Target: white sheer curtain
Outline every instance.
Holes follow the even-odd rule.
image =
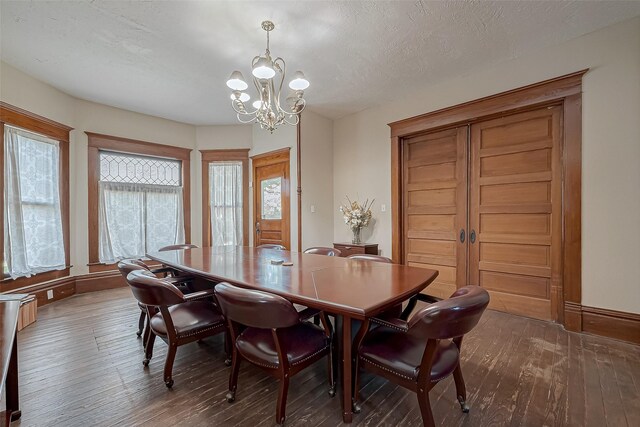
[[[60,204],[59,173],[59,142],[49,138],[8,126],[4,127],[4,252],[8,274],[13,278],[31,275],[52,270],[60,270],[65,268],[65,257]]]
[[[105,263],[112,263],[123,258],[142,257],[148,252],[156,251],[163,246],[185,243],[182,187],[144,184],[109,182],[101,182],[99,184],[99,261]]]
[[[211,162],[209,166],[210,198],[212,241],[213,246],[238,245],[243,245],[243,189],[242,162]]]

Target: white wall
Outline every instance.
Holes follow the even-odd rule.
[[[561,45],[487,67],[471,70],[466,75],[426,87],[417,87],[411,97],[366,110],[334,122],[334,206],[339,206],[345,196],[376,197],[375,228],[367,240],[380,243],[383,255],[391,255],[391,212],[380,213],[380,203],[390,204],[390,134],[387,123],[504,91],[590,67],[583,80],[583,142],[582,271],[583,305],[640,313],[640,252],[637,245],[640,240],[640,54],[640,18],[636,18],[572,40]],[[346,240],[350,234],[336,210],[334,214],[334,237],[339,240]]]
[[[302,113],[301,128],[302,214],[302,250],[314,246],[321,246],[332,247],[333,239],[333,122],[308,110]],[[315,212],[310,212],[313,205]]]

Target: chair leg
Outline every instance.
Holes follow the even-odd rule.
[[[145,367],[148,366],[153,354],[153,349],[156,335],[152,332],[154,331],[149,330],[148,338],[146,342],[145,349],[145,357],[143,361],[143,364]]]
[[[232,356],[232,360],[231,371],[229,379],[229,391],[226,396],[228,402],[230,403],[234,402],[236,393],[240,364],[240,358],[236,351],[234,351]]]
[[[138,330],[136,333],[137,337],[141,337],[142,336],[145,325],[146,314],[141,308],[138,324]]]
[[[149,340],[150,334],[151,333],[148,318],[145,324],[142,338],[143,340],[143,345],[146,349],[147,344]]]
[[[164,373],[164,381],[167,388],[171,388],[173,386],[174,382],[172,378],[172,371],[173,365],[175,358],[177,349],[177,345],[169,343],[165,362]]]
[[[226,330],[224,336],[225,358],[224,362],[226,366],[231,366],[232,362],[232,342],[231,335],[228,330]]]
[[[336,393],[336,387],[334,370],[333,355],[333,345],[331,342],[329,354],[327,356],[328,368],[329,390],[328,394],[331,398],[335,397]]]
[[[418,400],[423,422],[424,427],[435,427],[435,424],[430,404],[429,397],[429,392],[418,388],[417,395]]]
[[[454,371],[453,375],[456,388],[457,399],[460,404],[462,412],[467,413],[469,412],[469,407],[466,402],[466,389],[461,369],[459,362],[458,365]]]
[[[285,417],[286,403],[289,385],[289,377],[287,372],[280,380],[279,391],[276,412],[276,420],[277,424],[281,425],[285,422]]]
[[[361,407],[359,403],[359,393],[360,381],[359,358],[360,357],[356,356],[353,370],[354,376],[353,390],[352,405],[352,411],[358,415],[361,411]]]

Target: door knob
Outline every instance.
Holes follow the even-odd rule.
[[[475,230],[472,230],[469,237],[472,244],[475,243],[476,238],[476,234]]]
[[[459,238],[461,243],[464,243],[465,239],[465,230],[463,229],[460,230]]]
[[[256,226],[255,224],[256,229],[256,233],[260,233],[260,222],[256,222]]]

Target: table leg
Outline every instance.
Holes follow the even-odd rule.
[[[351,318],[343,315],[342,324],[342,371],[343,393],[343,421],[346,423],[351,423],[353,415],[352,406],[352,349],[351,326]]]
[[[19,408],[18,377],[18,351],[17,334],[15,335],[13,344],[6,381],[6,405],[8,418],[12,421],[18,420],[21,416],[21,412]]]

